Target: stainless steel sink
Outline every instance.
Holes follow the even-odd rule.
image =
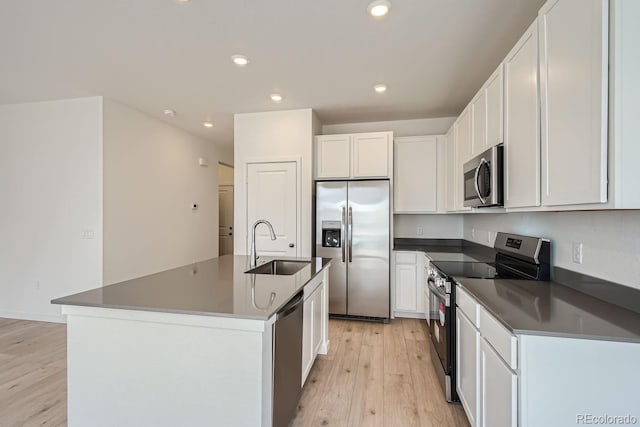
[[[285,275],[293,275],[311,263],[308,261],[276,260],[274,260],[263,264],[245,272],[251,274]]]

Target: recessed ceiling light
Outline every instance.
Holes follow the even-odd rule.
[[[211,128],[213,127],[213,123],[209,121],[205,121],[203,124],[203,126],[207,128]]]
[[[176,111],[171,109],[166,109],[164,110],[163,111],[164,115],[168,116],[169,117],[175,117],[176,115]]]
[[[240,66],[244,66],[248,64],[249,62],[248,58],[246,56],[237,54],[231,57],[233,62],[237,65]]]
[[[191,0],[176,0],[176,2],[177,2],[182,4],[187,3]]]
[[[275,93],[274,93],[270,95],[271,100],[274,102],[281,102],[283,98],[282,95]]]
[[[367,9],[370,14],[374,17],[380,17],[384,16],[390,11],[391,5],[388,0],[375,0],[369,4]]]
[[[387,90],[387,86],[384,84],[378,84],[374,86],[374,90],[378,93],[383,93]]]

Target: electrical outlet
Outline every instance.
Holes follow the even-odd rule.
[[[574,242],[572,251],[573,253],[573,262],[578,264],[582,264],[583,260],[583,244],[578,242]]]
[[[423,227],[421,226],[417,226],[417,227],[416,231],[417,235],[423,235]]]

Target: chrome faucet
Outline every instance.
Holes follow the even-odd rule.
[[[257,264],[257,260],[258,258],[256,248],[255,239],[256,233],[256,229],[259,224],[265,224],[269,229],[271,237],[271,240],[276,240],[276,236],[273,227],[269,221],[261,219],[263,220],[258,220],[253,224],[252,229],[252,238],[250,258],[250,267],[255,267]]]

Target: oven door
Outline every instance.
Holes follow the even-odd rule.
[[[448,352],[449,348],[449,336],[448,329],[452,326],[451,321],[452,311],[451,313],[450,299],[449,295],[435,285],[432,279],[429,278],[428,285],[430,296],[430,302],[432,296],[436,309],[436,313],[432,318],[429,325],[430,337],[439,359],[445,374],[449,375],[451,371],[451,363],[450,365],[451,356]]]

